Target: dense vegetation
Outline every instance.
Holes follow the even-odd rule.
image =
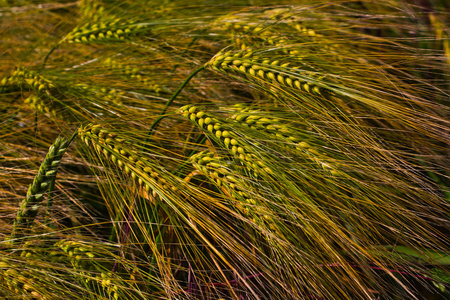
[[[0,2],[0,293],[1,299],[444,299],[450,295],[449,207],[450,91],[450,13],[445,1],[417,1],[225,0],[128,0],[34,1],[4,0]]]

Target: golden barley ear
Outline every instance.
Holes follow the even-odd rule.
[[[25,105],[26,104],[32,109],[40,113],[48,113],[51,117],[56,118],[58,114],[57,113],[54,107],[50,106],[45,100],[48,100],[46,96],[42,95],[32,94],[24,100]]]
[[[307,141],[302,136],[298,136],[293,128],[287,124],[285,124],[278,118],[265,114],[258,110],[252,109],[241,104],[237,104],[230,109],[236,113],[230,118],[250,129],[267,133],[285,142],[284,145],[287,147],[292,148],[297,155],[306,157],[309,160],[314,162],[324,170],[329,172],[333,175],[342,175],[343,173],[339,169],[339,164],[333,159],[329,157],[324,153],[320,153],[314,145]]]
[[[266,165],[262,159],[255,155],[253,147],[244,140],[246,139],[239,138],[238,134],[234,131],[230,125],[223,122],[195,106],[191,105],[187,105],[180,108],[179,111],[182,115],[198,126],[209,137],[220,145],[220,147],[227,150],[246,167],[248,171],[256,177],[263,174],[273,174],[273,171]]]
[[[87,126],[79,128],[78,132],[80,137],[97,155],[101,161],[105,159],[123,171],[125,175],[130,176],[133,181],[135,181],[139,189],[141,196],[148,199],[152,199],[160,197],[169,191],[176,192],[178,189],[160,176],[160,171],[148,159],[144,158],[134,146],[134,145],[117,134],[109,131],[98,124],[88,124]]]
[[[19,66],[15,69],[11,75],[2,79],[0,85],[12,84],[19,85],[23,87],[27,87],[37,92],[44,92],[55,88],[55,84],[49,79],[35,71],[25,68]]]
[[[285,89],[291,90],[317,96],[319,95],[326,96],[332,92],[328,90],[325,84],[319,84],[319,77],[314,72],[308,71],[300,71],[298,66],[291,66],[291,61],[285,62],[275,59],[270,58],[258,53],[251,49],[247,49],[242,51],[228,51],[223,53],[219,53],[210,60],[205,66],[219,72],[240,77],[256,83],[268,85],[279,85]]]
[[[113,16],[105,16],[107,17],[96,18],[82,25],[76,27],[61,40],[60,43],[72,43],[95,44],[106,42],[127,40],[137,35],[145,33],[148,34],[150,30],[148,25],[144,23],[140,23],[132,20],[126,20]]]
[[[213,153],[204,151],[196,154],[191,157],[190,160],[192,164],[200,173],[204,175],[228,196],[234,200],[230,204],[232,208],[235,207],[247,218],[254,221],[259,226],[265,230],[266,227],[273,228],[277,228],[273,224],[274,220],[267,213],[252,193],[256,192],[241,178],[237,177],[238,171],[233,167],[234,163],[223,156],[215,155]]]
[[[7,265],[0,261],[0,284],[12,293],[16,295],[20,295],[25,296],[30,299],[50,299],[45,297],[43,293],[41,288],[39,288],[40,280],[39,280],[42,275],[37,272],[32,272],[31,270],[25,271],[18,268],[11,268],[11,266]]]

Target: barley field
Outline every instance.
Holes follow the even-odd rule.
[[[450,299],[450,4],[439,0],[190,0],[84,0],[76,1],[0,0],[0,299],[329,299]]]

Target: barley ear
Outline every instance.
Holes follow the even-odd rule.
[[[302,71],[297,67],[288,67],[290,63],[282,63],[278,60],[268,57],[264,58],[257,53],[249,49],[237,52],[230,51],[226,52],[220,52],[204,65],[213,70],[230,75],[236,76],[253,82],[270,86],[274,83],[284,89],[318,96],[318,95],[327,96],[331,91],[327,89],[323,82],[320,86],[316,84],[319,80],[315,74],[308,71]]]
[[[239,138],[239,134],[229,125],[217,119],[212,115],[200,109],[196,106],[190,105],[186,105],[178,109],[178,112],[188,119],[202,130],[204,134],[219,144],[221,148],[228,150],[234,157],[247,167],[248,171],[256,177],[259,175],[265,174],[269,175],[274,173],[271,169],[267,167],[264,161],[256,155],[252,145],[248,143],[243,139]]]
[[[257,110],[253,110],[240,104],[235,106],[231,109],[238,111],[230,118],[242,125],[257,131],[263,131],[280,139],[286,141],[286,146],[295,148],[296,152],[312,161],[318,165],[324,170],[329,172],[333,175],[340,175],[344,174],[339,170],[339,164],[325,154],[323,153],[319,153],[318,149],[303,139],[303,137],[296,134],[294,128],[287,124],[284,124],[277,118],[270,117],[263,114]]]
[[[140,157],[139,152],[132,143],[114,133],[103,128],[98,124],[89,124],[79,128],[79,136],[87,145],[93,149],[100,161],[108,161],[122,171],[124,175],[128,176],[135,181],[139,188],[143,197],[150,199],[161,198],[161,196],[169,190],[173,192],[179,190],[174,186],[161,177],[160,171],[155,165],[146,158]]]
[[[60,164],[62,157],[67,149],[75,134],[69,140],[59,137],[55,139],[39,169],[38,173],[35,177],[32,184],[30,185],[26,196],[19,208],[13,227],[11,238],[13,240],[24,235],[23,230],[27,229],[33,222],[38,212],[38,210],[46,192],[51,190],[54,185],[55,180],[58,168]]]
[[[276,229],[273,218],[267,214],[267,213],[258,201],[252,194],[252,188],[243,180],[237,176],[235,174],[237,170],[233,168],[233,162],[227,160],[227,157],[215,156],[214,153],[204,151],[196,154],[191,157],[190,160],[192,164],[200,173],[204,175],[228,196],[236,201],[230,204],[235,207],[245,216],[250,219],[262,228],[267,228]]]

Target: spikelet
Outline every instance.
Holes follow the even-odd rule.
[[[316,84],[320,78],[315,78],[314,72],[306,71],[299,72],[298,67],[290,67],[288,63],[283,63],[278,60],[270,59],[266,59],[257,55],[251,50],[246,50],[237,52],[228,51],[224,53],[220,53],[213,57],[206,65],[208,67],[219,72],[227,74],[237,75],[246,79],[259,83],[264,83],[270,85],[274,83],[285,89],[315,95],[321,95],[326,96],[329,92],[322,83],[321,86]]]
[[[31,225],[38,212],[38,210],[46,192],[54,183],[59,165],[64,154],[71,141],[60,137],[58,137],[50,147],[48,152],[44,160],[41,165],[38,173],[35,177],[33,182],[29,187],[26,197],[22,202],[14,222],[12,237],[13,239],[22,235],[24,230]]]
[[[187,105],[179,109],[179,112],[185,117],[202,129],[205,134],[214,140],[219,143],[219,145],[230,152],[238,160],[248,168],[246,169],[255,176],[263,174],[273,174],[272,170],[258,157],[253,152],[251,146],[241,139],[238,136],[229,125],[223,123],[214,117],[199,109],[197,106]]]
[[[150,198],[150,192],[153,199],[157,198],[168,191],[174,192],[178,190],[175,186],[167,182],[161,175],[158,169],[146,159],[141,157],[133,145],[114,133],[109,132],[105,129],[102,129],[100,125],[96,125],[88,124],[87,126],[79,128],[78,132],[81,140],[85,142],[87,146],[93,149],[101,160],[106,159],[121,170],[128,176],[134,180],[142,192],[142,196],[146,198]]]
[[[325,154],[320,152],[311,144],[296,135],[294,130],[286,124],[283,124],[280,119],[267,116],[263,114],[258,110],[253,110],[240,104],[237,104],[231,109],[237,111],[231,118],[242,125],[258,131],[263,131],[275,136],[280,139],[285,140],[287,146],[293,147],[310,160],[315,162],[324,170],[328,171],[333,175],[343,174],[338,169],[339,164]]]
[[[253,197],[251,197],[249,193],[251,189],[245,182],[234,175],[236,170],[228,168],[233,166],[233,162],[222,157],[214,156],[214,153],[204,151],[193,155],[190,159],[194,167],[213,182],[226,193],[233,198],[240,202],[233,203],[244,215],[252,217],[253,221],[257,224],[262,226],[266,224],[273,229],[277,227],[272,225],[273,220],[263,209]]]

